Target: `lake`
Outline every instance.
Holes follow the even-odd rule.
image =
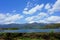
[[[0,32],[4,32],[11,33],[17,32],[18,33],[26,33],[37,32],[51,32],[52,31],[56,32],[60,32],[60,29],[23,29],[19,30],[0,30]]]

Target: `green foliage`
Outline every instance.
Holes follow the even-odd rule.
[[[13,40],[59,40],[60,38],[60,33],[55,33],[52,31],[49,33],[0,33],[0,35],[4,37],[5,39],[6,40],[10,39]]]
[[[60,28],[60,23],[56,23],[58,24],[49,24],[42,28],[49,29],[53,29]]]
[[[2,28],[2,30],[18,30],[20,28]]]

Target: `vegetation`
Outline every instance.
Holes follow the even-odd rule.
[[[58,24],[49,24],[42,28],[45,29],[55,29],[60,28],[60,23],[56,23]]]
[[[18,30],[20,28],[6,28],[6,30]]]
[[[18,30],[20,28],[0,28],[0,30]]]
[[[2,39],[5,40],[60,40],[60,33],[57,33],[52,32],[48,33],[0,33],[0,40]]]
[[[48,24],[39,23],[41,24],[35,23],[27,25],[26,25],[22,28],[25,29],[55,29],[60,28],[60,23],[56,23]]]
[[[34,33],[1,33],[0,31],[0,40],[60,40],[60,32],[57,33],[56,31],[56,33],[52,30],[50,31],[52,32],[46,33],[48,32],[44,32],[36,33],[38,32]],[[33,28],[37,29],[56,29],[60,28],[60,24],[46,24],[48,25],[46,25],[42,26],[44,27],[40,26],[35,25],[37,26],[32,25],[28,26],[30,25],[27,26],[27,25],[24,27],[21,28],[26,29],[35,29]],[[0,28],[0,30],[18,30],[20,28]],[[34,26],[35,27],[33,27],[33,26]]]

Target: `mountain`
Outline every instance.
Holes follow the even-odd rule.
[[[1,25],[0,23],[0,28],[14,28],[27,29],[35,29],[38,28],[36,29],[45,28],[60,28],[60,23],[58,24],[59,23],[55,24],[54,23],[52,24],[40,23],[38,23],[34,22],[36,23],[32,23],[28,24],[30,23],[22,24],[5,24]]]
[[[25,24],[6,24],[0,25],[0,28],[37,28],[45,25],[46,24],[40,23],[30,23],[32,24],[27,23]]]

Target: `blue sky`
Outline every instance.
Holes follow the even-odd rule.
[[[60,23],[60,0],[0,0],[0,24],[5,24],[18,23],[35,23],[33,22],[42,23]]]

